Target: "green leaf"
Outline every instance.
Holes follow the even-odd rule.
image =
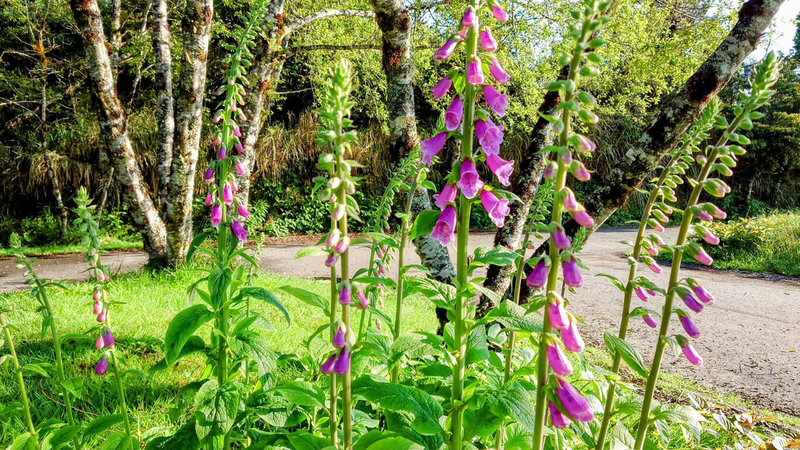
[[[215,270],[211,271],[208,277],[208,287],[212,306],[215,310],[219,310],[222,305],[223,300],[226,298],[228,288],[231,282],[233,273],[230,268],[224,267],[226,268],[216,268]]]
[[[635,440],[626,427],[621,423],[617,423],[611,433],[610,438],[610,450],[626,450],[634,448]]]
[[[249,358],[257,364],[259,376],[263,376],[276,370],[277,366],[277,359],[268,342],[264,337],[257,333],[252,331],[247,331],[239,334],[233,339],[229,341],[232,349],[237,355]]]
[[[353,394],[362,397],[366,400],[390,411],[407,413],[413,415],[410,426],[415,431],[423,435],[439,434],[443,431],[438,421],[443,414],[442,406],[429,394],[419,389],[404,385],[395,384],[384,381],[372,375],[364,375],[353,382],[352,387]]]
[[[431,353],[432,347],[428,343],[424,341],[425,337],[418,334],[405,334],[397,338],[392,344],[388,360],[388,365],[390,368],[401,362],[403,356],[413,357]]]
[[[517,252],[502,246],[496,246],[487,250],[486,246],[476,249],[474,258],[470,265],[477,267],[488,265],[506,266],[514,263],[520,256]]]
[[[530,333],[540,333],[543,329],[543,325],[540,317],[531,314],[527,314],[524,308],[510,301],[503,301],[496,307],[489,312],[486,317],[488,320],[495,321],[503,325],[506,330]]]
[[[200,336],[192,335],[186,341],[176,359],[176,361],[181,359],[188,355],[198,352],[204,352],[206,349],[206,345],[204,341]],[[153,372],[166,369],[168,365],[166,358],[162,358],[159,362],[150,369]]]
[[[62,380],[61,384],[74,398],[79,399],[82,395],[84,391],[84,382],[83,378],[75,377]]]
[[[418,214],[410,231],[408,238],[412,240],[419,236],[431,233],[440,214],[440,210],[427,210]]]
[[[33,436],[28,432],[16,436],[8,450],[36,450],[38,446],[37,443],[37,438]]]
[[[204,441],[207,437],[224,436],[233,426],[241,403],[239,389],[230,381],[220,387],[216,380],[212,379],[205,382],[198,391],[195,397],[195,429],[199,438]]]
[[[286,436],[290,443],[292,449],[299,450],[321,450],[330,446],[330,439],[313,435],[306,431],[300,431],[292,432]]]
[[[392,432],[377,430],[372,430],[359,438],[353,445],[353,450],[422,450],[424,447]]]
[[[206,240],[216,231],[212,229],[208,229],[201,232],[194,237],[189,247],[186,258],[186,262],[191,261],[194,254],[201,245]]]
[[[476,362],[488,359],[490,355],[486,341],[485,327],[482,324],[474,329],[469,336],[467,343],[467,349],[465,361],[466,365],[469,365]]]
[[[310,247],[305,247],[301,249],[295,254],[294,259],[299,259],[310,256],[326,256],[329,254],[326,250],[316,246],[308,246]]]
[[[614,354],[619,354],[626,363],[635,373],[644,378],[648,378],[648,372],[645,367],[643,359],[636,349],[626,341],[618,337],[608,330],[604,335],[604,339],[610,351]]]
[[[53,366],[48,363],[33,363],[25,365],[21,367],[22,372],[25,377],[29,377],[38,375],[46,378],[50,378],[50,374],[53,370]]]
[[[195,332],[202,325],[213,318],[214,314],[204,305],[198,304],[185,309],[177,314],[170,323],[167,330],[165,338],[165,358],[168,365],[173,364],[182,354],[182,350],[187,341]]]
[[[329,314],[329,300],[318,294],[299,288],[289,285],[285,285],[279,288],[279,289],[295,297],[306,304],[316,307],[322,310],[327,314]]]
[[[262,301],[275,307],[282,312],[287,322],[291,324],[291,320],[287,310],[278,297],[270,291],[261,287],[248,287],[240,289],[241,296],[249,296]]]
[[[689,425],[696,424],[707,421],[696,409],[688,405],[672,404],[661,404],[653,409],[651,416],[651,420],[664,420],[672,423]]]
[[[83,431],[83,436],[84,438],[98,434],[103,432],[115,425],[122,422],[125,417],[121,414],[111,414],[113,415],[108,415],[97,417],[87,424]]]
[[[487,401],[492,412],[500,417],[509,417],[515,420],[525,429],[532,433],[535,425],[534,420],[535,414],[531,397],[527,390],[520,384],[515,382],[500,388],[488,397]]]
[[[290,381],[282,384],[272,389],[280,394],[287,400],[293,404],[300,406],[305,406],[323,408],[325,407],[325,393],[321,391],[318,387],[307,381],[299,380],[297,381]]]
[[[608,274],[602,273],[600,273],[595,276],[602,276],[607,278],[621,291],[625,293],[626,289],[624,285],[618,278]]]
[[[48,443],[42,446],[45,447],[49,446],[52,450],[56,450],[62,448],[76,437],[80,431],[80,426],[76,425],[71,426],[65,426],[54,431],[48,434],[44,440],[43,444]]]
[[[194,450],[200,447],[195,429],[195,421],[191,418],[187,423],[182,426],[170,436],[164,436],[153,439],[148,442],[145,448],[147,450]]]

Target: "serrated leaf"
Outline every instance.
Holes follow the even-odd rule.
[[[198,304],[185,309],[177,314],[169,324],[165,337],[165,358],[168,365],[173,364],[182,354],[183,347],[196,330],[205,323],[213,318],[214,314],[204,305]]]
[[[233,426],[241,404],[239,389],[230,381],[219,387],[217,380],[212,379],[205,382],[198,391],[195,397],[195,429],[199,438],[203,440],[212,437],[225,435]]]
[[[423,435],[439,434],[442,430],[438,420],[443,414],[443,410],[439,402],[422,390],[408,386],[390,383],[382,380],[373,375],[364,375],[353,382],[352,389],[353,394],[362,397],[368,401],[390,411],[407,413],[413,416],[410,425],[413,430]]]

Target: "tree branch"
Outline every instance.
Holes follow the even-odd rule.
[[[303,17],[295,19],[287,23],[284,27],[282,37],[284,38],[293,32],[317,20],[332,17],[353,17],[374,18],[375,14],[372,11],[356,10],[327,9],[325,10],[321,10]]]

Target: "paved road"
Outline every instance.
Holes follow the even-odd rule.
[[[698,381],[704,385],[743,396],[762,406],[800,416],[800,292],[800,280],[732,272],[687,268],[683,274],[697,279],[716,296],[718,300],[695,318],[703,334],[694,344],[706,361],[703,367],[695,367],[668,351],[663,363],[667,370]],[[604,278],[591,276],[597,273],[608,273],[623,279],[627,274],[627,265],[624,255],[625,247],[619,241],[633,238],[633,230],[602,230],[593,235],[582,254],[583,260],[592,273],[584,273],[585,285],[572,300],[571,311],[586,320],[583,332],[590,341],[600,345],[604,330],[617,328],[622,300],[620,292]],[[288,276],[325,278],[329,273],[318,256],[295,261],[294,254],[303,246],[315,242],[311,238],[300,242],[268,245],[264,250],[261,267],[265,271]],[[36,264],[41,276],[57,279],[81,279],[83,267],[79,255],[63,255],[39,258]],[[648,358],[656,342],[655,331],[644,325],[641,320],[633,319],[629,340]],[[123,272],[136,270],[145,264],[145,256],[138,252],[111,253],[102,259],[115,270]],[[0,259],[0,293],[23,288],[22,274],[10,259]],[[471,240],[473,247],[492,245],[492,235],[476,234]],[[368,252],[357,249],[352,258],[354,267],[361,267],[367,264]],[[411,248],[405,259],[411,264],[419,262]],[[663,298],[655,298],[650,301],[652,309],[659,310]],[[668,277],[666,272],[654,278],[663,285]]]

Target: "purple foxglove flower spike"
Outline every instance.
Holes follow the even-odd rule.
[[[350,305],[352,301],[352,297],[350,287],[347,283],[342,285],[339,295],[339,303],[342,305]]]
[[[236,162],[235,167],[236,172],[241,176],[243,176],[245,173],[243,165],[239,162]]]
[[[572,352],[582,352],[585,348],[585,344],[577,328],[577,323],[573,320],[571,320],[566,330],[562,331],[562,340],[564,345],[566,349]]]
[[[533,269],[529,276],[527,277],[526,282],[527,286],[533,288],[539,289],[543,287],[547,281],[548,273],[548,268],[544,260],[545,259],[540,259]]]
[[[682,348],[683,353],[689,362],[697,366],[703,366],[703,359],[697,352],[691,344],[687,342]]]
[[[96,366],[95,371],[96,375],[103,375],[107,372],[108,366],[108,360],[107,358],[104,354],[99,360]]]
[[[573,367],[561,348],[556,344],[547,345],[546,354],[547,358],[553,372],[557,375],[566,377],[572,373]]]
[[[697,214],[697,218],[702,221],[709,222],[713,221],[713,217],[708,213],[704,211],[699,211]]]
[[[693,311],[698,313],[702,311],[703,309],[703,305],[696,300],[692,295],[686,294],[683,299],[686,306],[688,307]]]
[[[248,237],[248,232],[239,221],[234,220],[231,225],[232,230],[234,235],[243,243],[247,243]]]
[[[333,368],[336,360],[336,355],[335,353],[331,355],[330,355],[321,366],[320,369],[323,374],[330,374],[333,372]]]
[[[496,40],[493,36],[491,30],[485,27],[480,34],[480,42],[483,49],[488,52],[495,52],[498,48],[498,44]]]
[[[109,347],[115,345],[115,340],[111,331],[106,330],[102,335],[103,342],[105,347]]]
[[[214,171],[212,168],[208,168],[205,172],[204,177],[206,180],[210,180],[214,175]]]
[[[569,328],[570,320],[562,303],[559,299],[554,302],[548,302],[548,313],[552,328],[563,331]]]
[[[368,309],[370,305],[369,306],[369,302],[367,298],[363,292],[359,291],[357,294],[358,299],[359,297],[360,308],[363,309]]]
[[[510,186],[510,181],[509,177],[512,175],[514,168],[513,169],[514,160],[506,161],[495,154],[488,154],[486,158],[487,164],[492,172],[503,186]]]
[[[468,28],[474,27],[477,19],[475,11],[471,6],[466,10],[461,22],[463,27]]]
[[[224,160],[227,158],[227,154],[226,150],[224,146],[220,146],[218,150],[218,159],[223,160]]]
[[[563,275],[565,284],[570,287],[581,287],[583,284],[583,280],[579,269],[577,263],[574,258],[570,257],[568,260],[563,263]]]
[[[431,234],[432,237],[438,241],[442,246],[446,246],[455,239],[456,221],[456,210],[451,204],[443,210],[438,219]]]
[[[223,188],[222,193],[222,199],[225,204],[229,205],[233,203],[233,193],[232,188],[230,183],[226,183]]]
[[[576,389],[565,380],[558,380],[559,387],[556,390],[558,397],[569,415],[574,419],[583,422],[590,422],[594,417],[588,402]]]
[[[555,404],[551,400],[549,403],[549,408],[550,416],[553,427],[559,429],[563,429],[568,428],[571,424],[571,420],[559,410]]]
[[[654,273],[659,274],[662,272],[662,268],[656,263],[654,262],[648,266],[650,270]]]
[[[102,335],[100,336],[98,336],[96,342],[96,349],[99,350],[103,349],[105,347],[105,343]]]
[[[584,210],[579,210],[575,211],[571,211],[571,214],[578,224],[585,228],[590,229],[594,227],[594,221],[592,217]]]
[[[346,339],[345,340],[345,335],[344,330],[340,327],[339,326],[333,338],[332,342],[335,348],[340,348],[344,347]]]
[[[467,69],[467,82],[473,85],[481,85],[485,82],[485,78],[483,72],[481,62],[477,58],[473,58],[473,60],[468,64]]]
[[[443,45],[443,46],[436,51],[435,56],[435,60],[444,60],[450,57],[453,53],[456,47],[457,42],[449,38]]]
[[[251,214],[244,204],[240,204],[237,206],[237,210],[240,216],[244,219],[249,219],[251,215]]]
[[[213,204],[213,198],[211,192],[208,192],[206,197],[204,201],[205,205],[210,206]]]
[[[556,227],[555,233],[551,233],[551,237],[556,247],[560,250],[564,250],[570,247],[571,243],[569,239],[562,228]]]
[[[471,159],[466,159],[461,163],[460,172],[460,177],[457,185],[461,192],[466,198],[471,199],[475,197],[482,188],[484,183],[480,180],[479,175],[474,164]]]
[[[652,328],[657,328],[658,324],[654,318],[649,314],[642,316],[645,323]]]
[[[344,348],[339,355],[334,365],[334,372],[340,375],[344,375],[348,373],[350,369],[350,364],[351,356],[349,352]]]
[[[452,85],[452,81],[449,77],[444,77],[433,87],[431,89],[434,99],[439,99],[446,95]]]
[[[503,84],[507,82],[510,78],[510,76],[504,69],[496,58],[492,58],[490,66],[490,73],[492,76],[498,83]]]
[[[213,226],[216,227],[220,225],[222,218],[222,212],[221,207],[219,204],[215,204],[212,208],[210,218],[210,220]]]
[[[459,95],[456,95],[452,101],[448,109],[445,114],[445,123],[447,131],[453,131],[457,129],[462,121],[464,105]]]
[[[689,336],[693,338],[697,338],[701,335],[699,327],[687,316],[681,315],[679,319],[684,329]]]
[[[493,5],[491,8],[492,13],[495,19],[500,22],[503,23],[508,21],[508,16],[507,12],[500,7],[501,6]]]
[[[434,194],[433,197],[435,201],[435,205],[441,210],[443,210],[450,203],[454,202],[457,196],[458,192],[457,187],[453,184],[449,184],[444,186],[439,194]]]
[[[711,304],[714,302],[714,298],[712,294],[703,287],[698,285],[692,288],[696,297],[702,302],[706,304]]]
[[[508,96],[500,93],[497,89],[490,85],[484,85],[483,91],[486,102],[498,116],[502,117],[505,115],[505,111],[508,105]]]
[[[591,174],[582,163],[578,163],[577,167],[572,173],[574,177],[578,180],[582,182],[588,182],[591,178]]]
[[[427,140],[419,142],[422,153],[422,162],[429,166],[431,165],[433,157],[435,157],[441,150],[446,142],[447,136],[447,132],[442,132]]]
[[[507,199],[500,199],[491,192],[486,190],[482,190],[480,195],[482,204],[493,223],[498,227],[503,227],[505,219],[510,212]]]
[[[103,303],[98,301],[95,301],[93,307],[93,313],[96,315],[100,314],[103,310]]]
[[[648,296],[644,289],[640,286],[635,289],[635,291],[636,295],[643,301],[648,301]]]

